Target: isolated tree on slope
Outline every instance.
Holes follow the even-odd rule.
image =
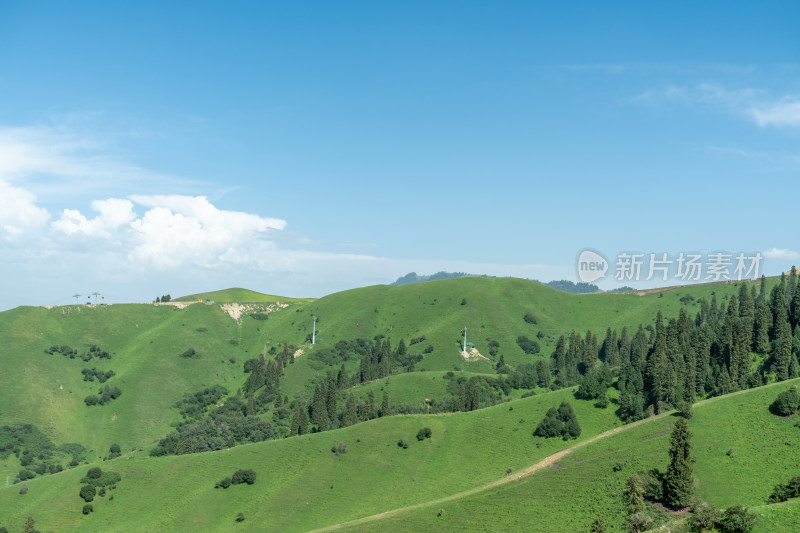
[[[692,435],[688,428],[686,419],[680,417],[676,422],[671,435],[669,452],[670,462],[664,482],[664,497],[667,504],[674,508],[684,508],[691,504],[693,493],[693,479],[692,464],[690,456],[691,452],[691,445],[690,440]]]

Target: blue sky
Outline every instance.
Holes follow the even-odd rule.
[[[235,286],[290,296],[317,296],[352,287],[389,282],[410,271],[427,274],[442,270],[577,281],[576,257],[589,247],[612,261],[618,253],[763,253],[762,271],[770,276],[800,263],[796,212],[800,154],[800,10],[798,2],[609,3],[457,2],[222,3],[206,2],[6,2],[0,4],[0,275],[4,279],[0,310],[23,304],[69,304],[72,295],[98,291],[112,301],[148,301],[163,293],[175,295]],[[600,287],[621,285],[609,276]],[[642,279],[634,287],[660,284]]]

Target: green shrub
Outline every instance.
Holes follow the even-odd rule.
[[[87,472],[86,477],[90,479],[99,479],[102,474],[102,470],[98,467],[91,467]]]
[[[567,402],[562,402],[558,409],[554,407],[550,408],[546,414],[545,418],[539,423],[532,435],[547,438],[561,436],[566,440],[572,438],[576,438],[581,434],[581,429],[571,405]]]
[[[251,469],[243,470],[241,469],[236,471],[233,475],[231,480],[232,484],[238,484],[245,483],[251,485],[255,483],[256,477],[256,472]]]
[[[82,509],[82,513],[85,515],[87,515],[93,512],[93,506],[90,504],[85,504]]]
[[[402,438],[397,442],[397,444],[398,446],[404,449],[406,449],[410,446],[409,445],[406,439]]]
[[[237,523],[238,522],[241,522],[245,520],[245,517],[243,513],[241,512],[239,512],[236,518]]]
[[[692,530],[695,531],[709,530],[713,528],[714,524],[718,522],[721,516],[721,512],[712,504],[705,502],[701,502],[694,505],[691,510],[691,515],[689,518],[688,522]]]
[[[215,488],[221,488],[225,489],[231,486],[232,481],[231,477],[227,477],[215,483]]]
[[[792,387],[792,388],[779,394],[776,399],[770,407],[773,413],[783,416],[787,416],[795,413],[800,405],[800,395],[798,395],[797,387]]]
[[[417,438],[420,442],[421,441],[425,439],[431,438],[432,434],[432,430],[428,427],[424,427],[419,430],[417,434]]]
[[[747,508],[740,504],[737,504],[726,509],[722,517],[719,521],[719,526],[724,533],[748,533],[752,531],[755,526],[756,520],[755,514],[749,512]]]
[[[788,483],[784,484],[779,484],[774,487],[773,491],[768,500],[769,503],[773,503],[782,502],[792,498],[800,497],[800,476],[795,476],[790,479]]]
[[[28,491],[29,490],[27,485],[23,484],[20,489],[18,493],[23,495],[27,493]]]
[[[92,502],[96,494],[96,490],[93,485],[87,484],[82,487],[80,491],[80,497],[82,498],[87,502]]]

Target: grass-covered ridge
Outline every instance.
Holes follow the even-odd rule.
[[[669,461],[667,453],[674,418],[661,416],[624,427],[617,433],[574,451],[530,476],[448,501],[437,499],[425,505],[356,523],[342,529],[346,531],[550,531],[588,531],[594,519],[601,519],[610,531],[626,531],[624,523],[626,512],[622,495],[626,478],[639,470],[657,468],[663,471]],[[800,431],[793,420],[776,416],[769,412],[769,405],[778,393],[800,383],[798,379],[703,401],[696,405],[688,427],[693,432],[692,445],[696,461],[693,472],[697,482],[696,497],[722,508],[738,504],[751,507],[759,518],[756,532],[790,531],[797,522],[798,500],[765,506],[773,487],[798,473],[796,446],[800,443]],[[682,532],[680,515],[671,518]],[[620,472],[613,469],[618,463],[624,465]]]
[[[227,289],[183,296],[171,301],[180,302],[210,301],[220,303],[227,303],[236,302],[240,303],[263,302],[291,302],[303,299],[285,297],[270,295],[242,288],[231,288]]]
[[[397,416],[362,423],[343,429],[189,456],[148,457],[149,452],[182,418],[175,403],[190,394],[216,386],[228,390],[212,403],[235,405],[225,394],[236,395],[251,415],[276,425],[275,436],[287,435],[293,407],[316,409],[311,399],[322,378],[343,368],[351,381],[336,391],[340,411],[349,395],[362,402],[371,393],[376,407],[386,392],[392,405],[406,404],[415,408],[391,412],[432,412],[454,398],[465,380],[503,380],[494,370],[501,357],[511,369],[552,358],[558,336],[590,330],[602,340],[604,329],[653,325],[659,310],[668,320],[684,309],[693,321],[701,298],[727,304],[749,282],[681,287],[643,295],[619,294],[572,295],[521,279],[465,278],[402,286],[375,286],[335,294],[316,300],[214,301],[184,305],[142,304],[43,308],[23,307],[0,314],[0,361],[6,371],[0,374],[0,425],[31,423],[57,447],[73,442],[87,447],[79,462],[95,465],[108,455],[111,443],[121,446],[123,458],[101,464],[124,476],[113,501],[98,500],[91,515],[70,516],[69,484],[85,474],[86,465],[27,481],[30,491],[21,496],[16,485],[0,491],[0,526],[6,526],[7,503],[25,504],[12,512],[15,522],[25,511],[37,517],[40,528],[103,530],[194,529],[226,530],[237,512],[246,514],[246,526],[284,531],[316,529],[350,521],[398,507],[423,506],[446,497],[450,503],[481,496],[473,491],[526,468],[570,444],[559,440],[538,441],[530,435],[547,410],[566,399],[573,403],[583,430],[579,443],[622,424],[615,415],[617,391],[608,391],[612,401],[606,408],[594,407],[594,401],[573,399],[573,389],[550,392],[539,386],[534,397],[519,399],[533,385],[499,391],[481,400],[483,406],[507,399],[515,401],[468,413]],[[422,355],[414,373],[396,366],[391,374],[356,381],[360,359],[331,353],[338,343],[360,339],[374,347],[374,338],[389,340],[394,349],[402,338],[410,353]],[[285,372],[279,385],[283,408],[266,400],[251,414],[247,383],[254,374],[245,372],[244,362],[255,363],[262,352]],[[239,469],[256,469],[258,484],[214,493],[213,485]],[[460,351],[464,326],[469,340],[486,357],[465,361]],[[0,474],[15,479],[23,460],[13,454],[0,463]],[[136,512],[129,517],[122,508],[113,512],[117,525],[102,510],[125,500]],[[540,353],[525,353],[520,336],[539,342]],[[415,435],[423,426],[432,429],[432,438],[417,442]],[[139,521],[147,506],[155,510],[156,522]],[[316,346],[309,345],[312,317],[317,317]],[[179,443],[171,453],[201,449]],[[105,399],[99,387],[122,391]],[[49,510],[37,494],[56,502]],[[407,450],[396,445],[401,438],[410,442]],[[755,417],[753,424],[773,423]],[[439,526],[420,522],[420,529]],[[285,342],[292,348],[281,356]],[[705,497],[715,503],[717,492]],[[104,401],[86,402],[91,395]],[[636,454],[633,444],[625,453]]]
[[[158,458],[143,457],[121,458],[107,464],[123,477],[112,502],[98,501],[90,519],[64,511],[75,507],[80,469],[27,482],[31,490],[22,501],[15,486],[0,490],[0,509],[12,501],[17,508],[8,516],[12,524],[32,513],[45,528],[72,529],[81,524],[87,530],[149,531],[157,525],[172,530],[229,530],[234,526],[233,517],[243,511],[250,527],[272,531],[304,531],[384,511],[388,502],[398,506],[415,504],[447,494],[454,494],[505,476],[509,466],[516,472],[564,446],[564,441],[551,439],[538,446],[530,434],[548,409],[566,399],[572,402],[583,429],[580,441],[620,424],[611,409],[599,410],[589,402],[573,400],[570,389],[531,397],[515,402],[469,413],[388,417],[338,430],[232,448],[218,452]],[[215,491],[214,483],[239,468],[253,468],[258,474],[257,484],[239,491]],[[414,437],[422,426],[432,429],[432,437],[421,442]],[[343,441],[348,451],[336,458],[329,449]],[[396,445],[400,437],[410,442],[407,450]]]
[[[353,531],[519,531],[582,531],[596,518],[602,518],[611,531],[621,531],[625,513],[621,493],[626,477],[643,468],[665,467],[672,416],[665,415],[622,427],[610,412],[572,398],[572,392],[565,389],[482,410],[448,415],[392,417],[330,432],[243,446],[218,452],[161,458],[138,457],[117,459],[103,466],[122,475],[113,502],[100,498],[94,502],[95,511],[89,518],[80,515],[79,482],[84,468],[30,481],[28,494],[19,496],[17,486],[0,489],[0,509],[13,509],[3,513],[3,524],[22,524],[27,515],[36,516],[39,527],[58,530],[106,531],[197,530],[232,531],[238,527],[234,517],[242,511],[248,531],[305,531],[324,528],[408,506],[419,507],[352,526]],[[797,438],[798,429],[788,420],[769,414],[768,405],[789,383],[780,383],[698,403],[691,421],[699,497],[722,507],[743,502],[768,518],[763,524],[780,523],[783,512],[791,513],[795,506],[761,508],[772,487],[796,467],[796,458],[782,441]],[[584,430],[578,442],[547,439],[539,448],[530,433],[547,408],[567,398],[573,405]],[[255,485],[222,491],[213,488],[216,481],[240,468],[253,468],[259,475]],[[560,449],[576,447],[527,477],[519,474]],[[413,437],[422,426],[431,428],[433,437],[419,442]],[[616,426],[618,430],[585,446],[584,442]],[[758,451],[763,433],[776,446]],[[337,457],[330,449],[342,441],[348,450]],[[400,449],[395,442],[405,436],[410,448]],[[741,452],[733,459],[725,453],[731,447]],[[461,497],[446,499],[476,488],[483,489]],[[617,461],[625,464],[621,471],[613,472]],[[745,429],[758,426],[757,434]]]

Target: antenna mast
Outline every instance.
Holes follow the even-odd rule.
[[[76,305],[80,304],[79,303],[78,299],[79,299],[81,295],[79,294],[74,294],[72,297],[76,298]]]
[[[315,330],[316,316],[312,316],[313,321],[312,330],[312,345],[316,344],[315,343]]]
[[[466,352],[466,338],[467,328],[465,325],[464,332],[464,338],[463,351]]]

